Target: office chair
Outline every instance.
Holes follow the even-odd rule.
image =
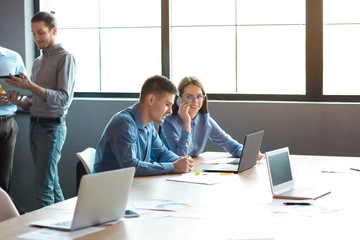
[[[96,150],[94,148],[90,147],[81,152],[76,153],[76,155],[79,160],[76,167],[77,168],[76,171],[77,189],[77,191],[80,183],[80,181],[81,177],[86,174],[91,174],[93,170],[93,167],[95,159],[95,154]]]
[[[8,195],[4,190],[0,188],[0,222],[13,217],[19,216],[19,213],[16,208],[12,201]]]
[[[95,154],[96,150],[94,148],[90,147],[81,152],[76,153],[76,155],[79,159],[83,165],[85,169],[87,174],[91,174],[93,170],[93,167],[95,159]]]

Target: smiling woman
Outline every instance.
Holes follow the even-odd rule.
[[[173,114],[167,117],[161,126],[160,135],[162,139],[170,149],[180,156],[198,156],[204,149],[208,139],[221,146],[233,156],[240,157],[244,146],[233,139],[211,118],[208,112],[208,107],[205,90],[200,80],[195,77],[185,77],[180,81],[178,88],[180,98],[184,99],[179,106],[174,105],[173,110]]]

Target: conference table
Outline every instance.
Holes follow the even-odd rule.
[[[133,184],[128,203],[129,208],[139,212],[141,217],[133,218],[124,218],[112,225],[100,225],[102,230],[82,236],[78,239],[190,239],[328,239],[360,239],[357,232],[360,200],[360,190],[357,186],[360,182],[360,172],[350,170],[350,168],[360,168],[360,158],[352,157],[318,156],[291,155],[291,166],[296,186],[323,187],[331,189],[331,193],[316,200],[307,206],[285,206],[282,199],[273,199],[270,186],[266,163],[264,159],[260,161],[252,168],[238,174],[228,175],[204,175],[201,169],[212,164],[220,159],[228,157],[228,153],[216,152],[207,152],[194,159],[195,164],[193,172],[184,176],[211,179],[207,184],[171,181],[183,175],[177,174],[134,178]],[[74,208],[77,197],[4,221],[0,223],[0,239],[16,239],[26,234],[41,230],[41,228],[29,226],[30,222],[64,214]],[[170,208],[148,210],[143,204],[162,202]]]

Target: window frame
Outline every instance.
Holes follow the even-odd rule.
[[[360,95],[323,95],[323,0],[306,0],[306,75],[306,91],[305,95],[290,95],[268,94],[243,94],[239,93],[223,94],[217,94],[211,93],[207,94],[209,100],[220,100],[259,101],[291,101],[314,102],[360,102]],[[171,49],[170,44],[171,40],[170,11],[170,0],[161,0],[161,36],[162,76],[171,77]],[[126,93],[108,92],[75,92],[73,97],[82,98],[138,98],[140,94],[131,92]],[[39,0],[34,0],[34,13],[38,12],[40,8]],[[36,57],[41,55],[35,44],[35,53]]]

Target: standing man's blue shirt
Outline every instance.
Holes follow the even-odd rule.
[[[152,122],[144,127],[139,108],[138,103],[114,115],[107,125],[96,149],[96,154],[94,168],[94,172],[99,172],[129,167],[135,167],[136,171],[135,176],[144,176],[171,173],[175,170],[172,162],[176,161],[179,157],[168,149],[160,138]]]
[[[19,72],[24,72],[22,73],[26,74],[26,69],[25,69],[23,61],[21,57],[17,52],[4,48],[0,46],[0,57],[1,61],[0,68],[0,76],[8,76],[10,72],[12,75],[19,74]],[[8,104],[8,105],[0,107],[0,116],[4,116],[11,115],[17,110],[17,106],[13,104]]]
[[[172,151],[181,156],[198,156],[204,149],[208,140],[208,139],[221,146],[228,152],[235,157],[240,157],[243,149],[243,145],[232,139],[230,135],[223,131],[213,118],[210,117],[209,113],[198,112],[197,116],[191,121],[191,134],[183,129],[183,122],[180,116],[176,114],[168,115],[161,127],[161,137],[162,139]]]

